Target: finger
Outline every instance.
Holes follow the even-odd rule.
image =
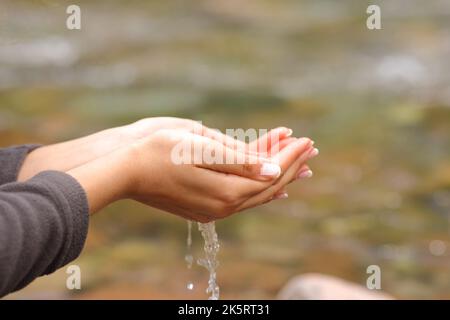
[[[195,165],[198,170],[194,175],[198,178],[193,181],[194,185],[189,187],[194,187],[204,194],[208,194],[212,197],[216,197],[222,200],[231,202],[241,204],[270,187],[276,181],[262,181],[252,180],[235,174],[235,173],[242,174],[242,169],[235,171],[238,166],[211,162],[201,162]],[[294,142],[283,150],[279,158],[283,165],[289,166],[298,154],[302,155],[301,160],[308,154],[306,147],[310,144],[310,139],[299,140]],[[200,136],[192,134],[191,136],[185,138],[189,140],[188,143],[195,143],[200,144],[205,148],[210,148],[210,150],[218,149],[220,150],[225,148],[227,152],[236,153],[236,150],[230,150],[216,141]],[[280,189],[286,182],[283,180],[282,184],[277,184],[276,188]],[[187,174],[191,176],[192,170],[182,170]],[[233,186],[233,188],[224,188],[224,186]],[[274,193],[274,187],[269,191]],[[293,168],[297,171],[300,167]],[[249,154],[244,156],[251,157]]]
[[[217,141],[203,137],[195,136],[194,138],[194,143],[201,144],[202,156],[201,160],[194,164],[198,167],[215,171],[239,176],[261,181],[271,181],[278,178],[281,173],[281,167],[276,163],[272,162],[268,159],[240,152],[239,150],[231,149]]]
[[[272,200],[287,199],[288,197],[287,189],[284,186],[281,190],[277,191],[273,197],[270,199]]]
[[[195,175],[196,179],[188,186],[192,194],[192,190],[206,198],[210,198],[231,204],[232,203],[239,205],[246,200],[254,195],[259,193],[272,184],[265,182],[254,180],[231,174],[227,174],[199,167],[194,167],[194,173],[190,170],[185,170],[190,172],[185,174],[190,176]]]
[[[307,156],[312,145],[312,141],[308,138],[301,138],[294,141],[289,144],[278,153],[271,158],[274,162],[279,164],[283,173],[290,168],[293,163],[300,157],[307,157]]]
[[[283,141],[292,135],[292,130],[288,128],[282,127],[277,128],[270,131],[259,138],[253,141],[248,144],[244,142],[222,133],[218,130],[211,129],[203,125],[202,130],[202,135],[210,138],[222,143],[223,144],[232,149],[237,149],[243,152],[251,154],[257,154],[259,153],[263,155],[267,154],[270,149],[279,142]]]
[[[197,165],[200,167],[224,173],[234,174],[239,176],[261,181],[274,181],[297,160],[297,158],[301,155],[307,158],[312,144],[311,140],[307,138],[302,138],[294,141],[283,149],[271,162],[264,158],[259,158],[252,155],[244,154],[240,153],[236,150],[232,150],[222,146],[211,144],[205,147],[214,148],[224,148],[226,149],[228,159],[243,159],[244,163],[210,163],[212,164],[204,163]],[[231,153],[234,154],[230,157],[228,157]]]
[[[202,129],[202,135],[209,138],[221,143],[231,149],[235,150],[239,150],[242,152],[248,152],[249,150],[249,145],[244,142],[227,135],[222,133],[218,130],[215,130],[204,126]]]
[[[309,139],[303,141],[299,141],[300,139],[291,138],[295,139],[289,147],[284,148],[283,153],[278,155],[280,160],[274,160],[283,162],[283,167],[286,168],[290,168],[296,160],[298,160],[297,156],[301,157],[302,161],[306,161],[303,159],[309,159],[312,148],[310,143]],[[279,185],[277,180],[270,182],[266,182],[262,185],[252,186],[247,186],[246,190],[255,190],[251,193],[248,193],[248,196],[254,196],[262,192],[268,188],[275,183]],[[282,176],[283,174],[283,169],[282,170]]]
[[[290,181],[292,182],[296,180],[305,179],[311,178],[313,175],[313,171],[308,167],[310,166],[304,165],[297,173],[294,179],[294,180]]]
[[[296,177],[292,180],[290,181],[292,182],[299,179],[304,179],[312,177],[313,173],[308,165],[304,164],[306,165],[301,166],[301,167],[297,173]],[[284,187],[275,193],[275,194],[268,202],[272,200],[284,199],[288,198],[288,193],[286,187]]]
[[[297,138],[290,137],[280,141],[280,142],[272,146],[271,147],[269,151],[270,156],[272,157],[279,153],[282,150],[288,145],[293,142],[297,140]]]
[[[288,169],[280,178],[276,183],[257,194],[253,196],[245,201],[240,205],[239,210],[242,210],[260,205],[265,203],[269,201],[283,188],[291,181],[295,178],[296,174],[300,168],[304,165],[311,155],[311,151],[305,152],[300,155]]]
[[[242,177],[259,181],[274,181],[279,177],[281,173],[281,169],[279,165],[275,163],[270,162],[269,160],[265,160],[244,154],[240,155],[246,158],[245,163],[239,164],[223,164],[219,163],[207,164],[202,164],[196,165],[199,167],[223,173],[236,175]],[[248,160],[248,159],[257,158],[254,160]]]
[[[310,168],[307,164],[305,164],[301,166],[297,173],[299,174],[300,173],[311,169]]]
[[[258,139],[254,141],[249,144],[249,148],[251,152],[255,152],[265,154],[269,153],[269,151],[272,147],[285,139],[290,137],[293,133],[292,129],[284,127],[279,127],[269,131]]]
[[[311,178],[313,176],[313,172],[308,165],[305,165],[300,168],[295,177],[291,182],[292,182],[295,180]],[[307,160],[309,160],[315,157],[319,154],[319,150],[317,148],[313,148],[310,152]]]

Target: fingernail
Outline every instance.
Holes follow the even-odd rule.
[[[309,157],[312,158],[318,155],[319,153],[319,149],[315,148],[310,152]]]
[[[303,144],[306,143],[307,145],[311,145],[311,140],[308,138],[300,138],[297,140],[299,144]]]
[[[287,199],[288,197],[288,193],[284,192],[285,193],[278,194],[273,197],[274,200],[283,199]]]
[[[272,163],[263,163],[263,164],[260,171],[261,176],[268,176],[275,177],[279,177],[281,173],[281,169],[279,165]]]
[[[292,136],[293,132],[293,130],[289,128],[286,129],[288,129],[286,135],[286,137],[288,137]]]
[[[311,170],[301,171],[297,176],[297,179],[311,178],[313,176],[313,172]]]

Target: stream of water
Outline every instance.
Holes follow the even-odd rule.
[[[198,228],[204,240],[204,257],[198,259],[197,264],[207,269],[209,273],[208,286],[205,292],[210,295],[208,299],[211,300],[218,300],[220,295],[220,290],[217,281],[217,276],[216,271],[219,264],[217,258],[217,254],[220,247],[216,230],[215,229],[215,222],[211,222],[207,223],[198,223]],[[189,269],[191,268],[194,259],[192,253],[192,221],[188,221],[187,251],[185,258]],[[187,283],[187,290],[193,290],[194,286],[192,282]]]
[[[192,267],[193,262],[192,247],[192,221],[188,220],[188,227],[187,244],[187,248],[185,258],[185,260],[187,264],[188,269],[191,269]],[[192,290],[194,289],[194,285],[193,282],[189,281],[187,284],[187,288],[188,290]]]

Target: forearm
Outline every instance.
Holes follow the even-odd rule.
[[[31,152],[26,158],[18,174],[18,181],[24,181],[43,171],[50,170],[62,171],[65,172],[77,167],[111,152],[130,142],[132,139],[127,133],[126,127],[118,127],[105,130],[80,138],[64,142],[41,147]]]
[[[130,148],[124,147],[113,152],[105,156],[99,158],[80,166],[66,172],[76,179],[84,189],[89,203],[89,212],[91,215],[97,212],[111,203],[118,200],[128,197],[128,191],[132,182],[129,178],[133,169],[131,152]]]

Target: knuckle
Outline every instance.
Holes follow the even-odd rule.
[[[254,175],[255,173],[255,166],[253,164],[249,163],[246,163],[242,165],[242,171],[244,175]]]

